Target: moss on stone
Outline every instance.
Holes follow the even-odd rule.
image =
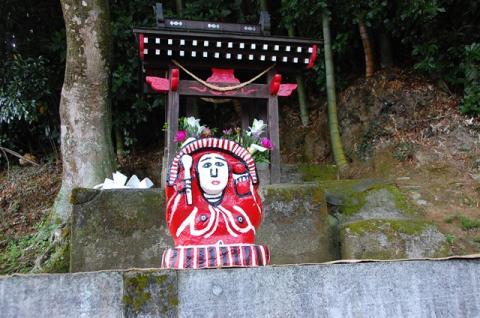
[[[145,290],[149,283],[149,276],[146,274],[140,274],[133,276],[125,278],[124,283],[126,293],[123,298],[123,302],[131,308],[133,312],[138,312],[143,307],[145,303],[151,299],[151,294]]]
[[[70,204],[82,204],[92,200],[99,192],[101,191],[92,189],[84,188],[74,188],[71,193],[69,200]]]
[[[402,233],[410,235],[415,235],[419,234],[424,231],[428,227],[433,226],[433,224],[425,221],[417,220],[382,220],[377,219],[373,220],[365,220],[347,224],[342,227],[342,231],[348,230],[350,234],[361,235],[366,233],[377,232],[386,232],[384,233],[393,232]]]
[[[336,180],[337,178],[338,170],[336,166],[332,165],[321,165],[301,164],[298,169],[301,174],[304,181],[325,180]]]
[[[404,196],[394,184],[387,183],[382,180],[328,180],[328,181],[319,181],[319,187],[323,188],[327,194],[329,194],[341,198],[340,211],[346,216],[350,216],[356,213],[365,205],[367,196],[373,192],[383,189],[387,190],[392,195],[396,208],[408,216],[412,216],[417,214],[415,206]]]

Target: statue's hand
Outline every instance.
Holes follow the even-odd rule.
[[[248,172],[246,167],[242,164],[238,163],[240,164],[235,164],[233,167],[233,176],[234,184],[236,192],[239,196],[244,196],[249,195],[251,194],[250,189],[250,176]]]

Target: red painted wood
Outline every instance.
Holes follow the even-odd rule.
[[[170,83],[168,79],[166,78],[157,77],[151,76],[146,76],[146,81],[155,92],[164,93],[168,92],[170,87]]]
[[[144,33],[140,34],[139,39],[139,56],[141,61],[145,60],[144,59],[144,34],[142,34]]]
[[[270,83],[270,95],[274,96],[277,95],[277,94],[279,90],[282,77],[280,74],[275,74],[273,77],[273,78]]]
[[[282,97],[286,97],[291,95],[293,91],[297,88],[297,84],[280,84],[280,86],[277,95]]]
[[[212,83],[233,83],[237,84],[241,82],[235,77],[234,73],[234,69],[232,69],[212,68],[212,74],[207,80],[207,82]]]
[[[268,98],[269,94],[268,85],[264,84],[251,84],[245,87],[235,90],[223,92],[214,90],[206,87],[200,83],[192,80],[180,80],[178,90],[180,95],[195,96],[218,97],[229,97],[252,98]],[[226,83],[223,86],[232,85],[227,83]],[[222,86],[219,82],[217,85]]]
[[[317,57],[317,46],[315,43],[312,47],[313,49],[309,62],[308,66],[307,64],[307,69],[311,69],[314,65],[315,61]]]
[[[171,90],[176,91],[177,91],[179,83],[179,70],[175,68],[171,70],[170,87]]]

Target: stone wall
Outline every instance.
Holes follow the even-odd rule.
[[[377,262],[350,264],[327,264],[278,266],[243,269],[195,270],[171,271],[107,271],[103,272],[0,277],[0,312],[2,317],[169,317],[386,317],[480,317],[480,259],[457,259],[457,260]]]

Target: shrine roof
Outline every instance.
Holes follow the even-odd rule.
[[[147,69],[164,68],[174,59],[185,65],[198,68],[208,66],[218,67],[227,66],[232,67],[239,66],[243,69],[254,69],[263,68],[276,63],[279,69],[293,72],[312,67],[317,55],[317,47],[321,42],[297,37],[267,36],[257,30],[242,32],[198,29],[192,30],[185,28],[162,27],[150,28],[134,28],[133,31],[136,35],[140,58]],[[239,24],[228,24],[240,28],[248,25]],[[251,24],[250,29],[256,26]]]

